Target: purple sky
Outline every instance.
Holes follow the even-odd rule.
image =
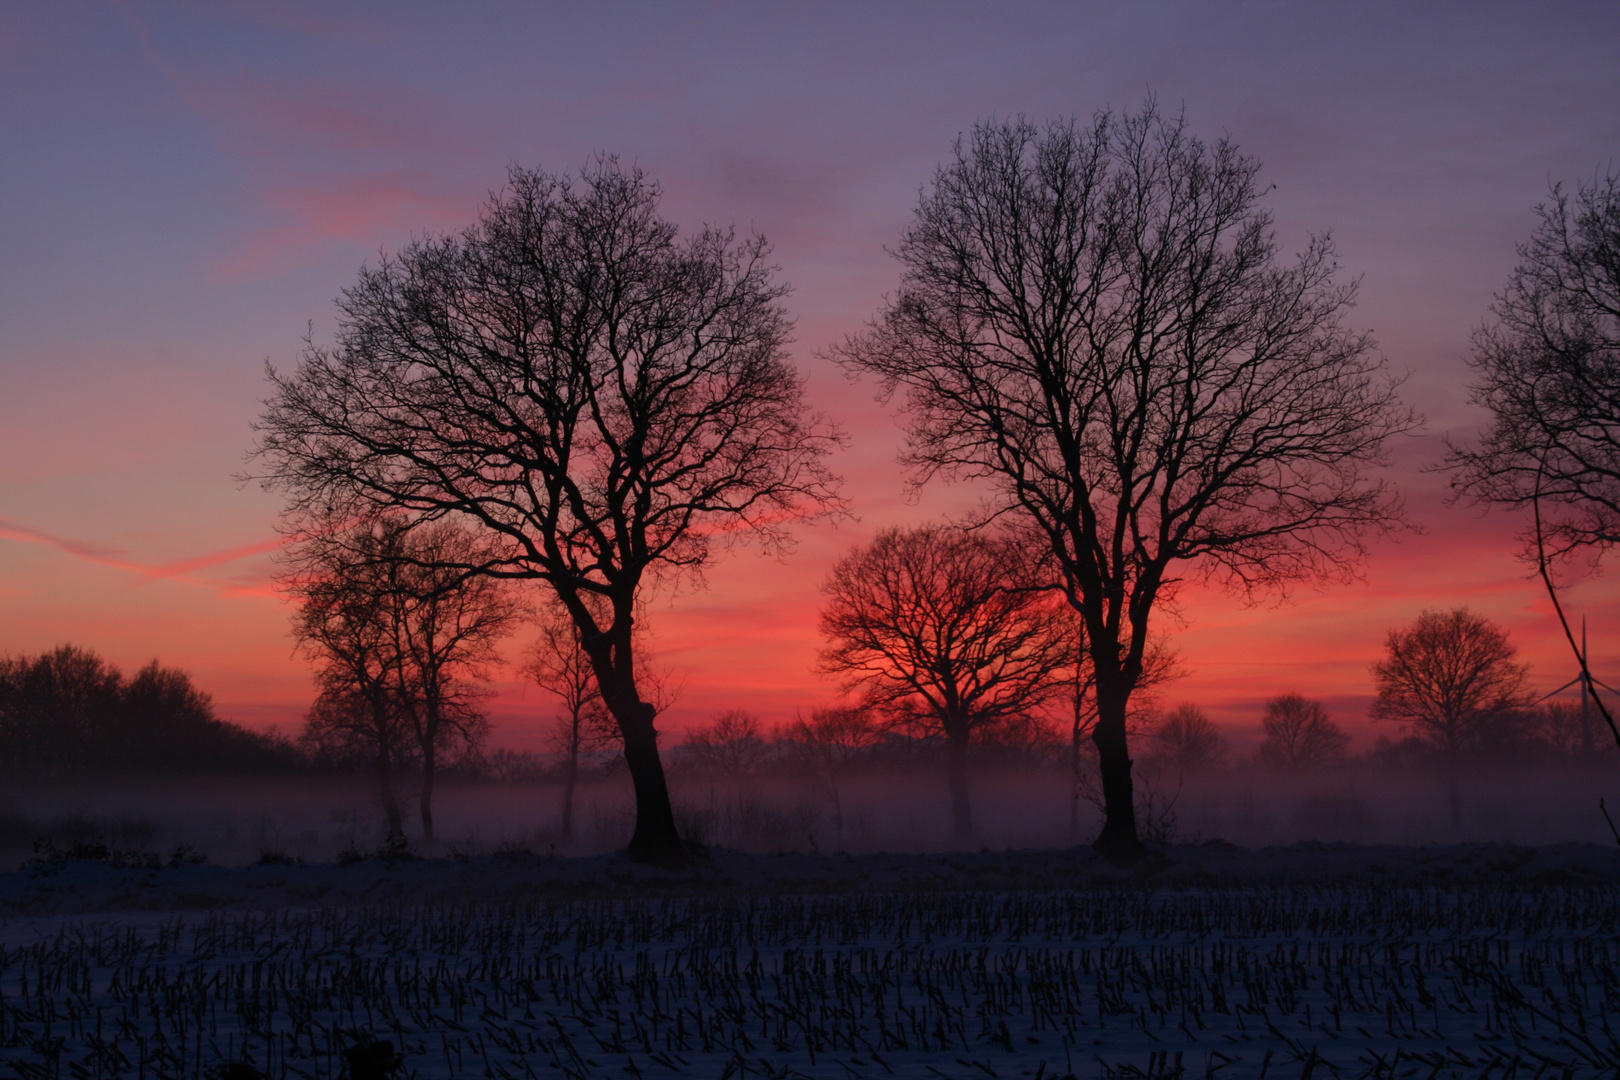
[[[1620,151],[1620,7],[1610,4],[525,4],[113,3],[0,5],[0,652],[31,652],[72,640],[128,665],[156,656],[192,670],[229,716],[293,724],[310,690],[266,581],[276,499],[234,482],[264,390],[263,363],[292,364],[306,323],[328,334],[334,296],[381,247],[468,223],[509,162],[570,170],[601,149],[637,162],[665,186],[665,213],[682,223],[729,222],[774,241],[814,399],[852,433],[842,470],[860,522],[806,530],[799,550],[782,563],[743,553],[716,567],[709,588],[654,605],[659,650],[686,682],[673,727],[737,706],[781,719],[834,693],[814,673],[816,584],[839,552],[887,523],[936,518],[969,495],[941,489],[910,505],[901,498],[893,420],[815,354],[868,319],[897,275],[885,252],[953,138],[977,120],[1023,113],[1035,119],[1138,106],[1150,92],[1207,138],[1229,133],[1262,161],[1281,238],[1290,250],[1310,231],[1332,230],[1348,273],[1363,278],[1360,310],[1429,421],[1428,434],[1394,448],[1414,515],[1428,530],[1375,554],[1364,582],[1259,610],[1189,591],[1177,637],[1191,674],[1169,694],[1205,703],[1231,724],[1254,724],[1256,700],[1288,688],[1328,697],[1353,721],[1385,629],[1425,608],[1468,603],[1507,623],[1548,688],[1564,669],[1544,604],[1512,558],[1512,523],[1441,505],[1442,479],[1416,471],[1436,460],[1444,433],[1465,437],[1479,418],[1466,402],[1468,335],[1505,279],[1550,182],[1592,176]],[[1597,657],[1620,658],[1620,590],[1601,577],[1575,589],[1577,607],[1592,614]],[[518,744],[545,703],[511,685],[499,704],[505,741]]]

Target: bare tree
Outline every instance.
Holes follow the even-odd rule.
[[[559,699],[563,711],[554,719],[552,744],[566,756],[560,833],[566,842],[574,839],[574,803],[581,755],[611,744],[618,732],[602,701],[589,659],[582,646],[577,625],[564,612],[546,608],[539,618],[539,631],[521,671],[545,691]]]
[[[1201,709],[1191,704],[1182,704],[1163,716],[1152,726],[1151,735],[1159,756],[1182,772],[1195,772],[1218,766],[1230,748],[1226,737]]]
[[[883,739],[883,729],[865,709],[847,707],[814,709],[808,718],[799,717],[786,728],[785,732],[792,754],[824,787],[833,806],[833,822],[836,842],[843,843],[845,823],[842,793],[846,775],[859,758]]]
[[[1616,748],[1607,740],[1603,721],[1589,709],[1584,701],[1580,704],[1554,700],[1546,702],[1533,718],[1537,732],[1548,748],[1556,757],[1569,762],[1590,763],[1615,753]]]
[[[419,809],[424,839],[434,838],[433,800],[438,766],[443,753],[478,749],[489,729],[480,704],[490,693],[482,686],[491,666],[500,659],[496,647],[526,615],[507,582],[459,569],[480,559],[483,550],[477,538],[455,522],[439,521],[408,528],[403,523],[384,522],[376,534],[382,542],[375,554],[389,561],[396,591],[399,668],[396,673],[402,705],[421,758]]]
[[[959,841],[973,833],[966,769],[969,744],[976,730],[1041,708],[1058,689],[1059,672],[1073,664],[1073,642],[1052,596],[1029,573],[1036,565],[1015,545],[945,526],[884,530],[867,546],[855,549],[836,564],[823,588],[827,596],[819,626],[830,643],[821,655],[821,670],[841,677],[847,690],[859,692],[865,705],[945,737],[954,834]]]
[[[1454,830],[1461,825],[1459,781],[1460,758],[1506,714],[1526,706],[1532,698],[1527,689],[1528,666],[1514,662],[1516,651],[1501,628],[1463,607],[1446,612],[1424,611],[1410,627],[1391,629],[1385,644],[1385,657],[1371,667],[1378,693],[1371,715],[1402,723],[1436,749],[1444,760],[1451,824]]]
[[[682,745],[684,753],[700,769],[711,775],[735,782],[752,774],[769,758],[771,749],[758,716],[741,710],[731,710],[716,716],[708,725],[689,731]]]
[[[389,598],[383,591],[361,587],[348,576],[302,573],[283,584],[298,600],[293,630],[302,650],[317,664],[318,696],[307,716],[301,742],[327,756],[364,760],[369,763],[384,813],[388,847],[404,846],[403,818],[397,791],[397,776],[413,748],[393,676],[397,670],[395,643],[386,612]]]
[[[1344,731],[1333,722],[1320,702],[1307,699],[1295,692],[1271,698],[1266,704],[1262,721],[1265,737],[1257,752],[1258,760],[1264,765],[1281,770],[1309,771],[1328,767],[1343,760],[1349,739]]]
[[[1522,508],[1539,499],[1554,554],[1580,548],[1606,549],[1620,539],[1620,175],[1610,174],[1579,186],[1573,196],[1555,184],[1550,201],[1536,208],[1538,224],[1529,241],[1518,248],[1519,261],[1506,288],[1491,304],[1491,320],[1474,335],[1472,399],[1492,412],[1477,448],[1452,447],[1448,457],[1459,491],[1484,501]]]
[[[514,168],[473,225],[458,235],[417,240],[365,270],[339,300],[340,326],[332,347],[309,344],[295,373],[276,373],[255,452],[266,484],[290,496],[290,520],[396,509],[471,521],[498,545],[489,556],[461,570],[545,582],[576,624],[604,702],[619,727],[638,805],[630,857],[655,863],[684,861],[657,747],[654,705],[643,696],[633,643],[638,604],[658,579],[699,573],[719,544],[747,535],[778,546],[791,520],[834,508],[833,479],[821,463],[837,434],[804,413],[800,378],[786,360],[787,322],[764,240],[709,227],[684,240],[657,214],[658,188],[639,172],[603,156],[574,178]]]
[[[386,771],[387,748],[396,726],[413,745],[413,760],[421,770],[419,808],[424,840],[434,837],[433,799],[440,756],[459,747],[476,749],[488,727],[479,706],[487,694],[480,683],[497,657],[496,647],[524,615],[505,582],[456,569],[482,557],[477,539],[450,522],[413,523],[393,517],[354,528],[316,532],[288,550],[282,586],[302,602],[296,631],[308,650],[325,664],[323,684],[343,707],[332,706],[353,735],[359,722],[378,744],[380,768]],[[368,715],[357,713],[356,701],[370,702]],[[393,796],[385,790],[385,807]]]
[[[1478,501],[1534,511],[1527,544],[1585,680],[1592,677],[1562,607],[1549,564],[1581,550],[1600,556],[1620,539],[1620,175],[1610,173],[1578,186],[1573,197],[1555,184],[1549,202],[1536,208],[1539,222],[1529,241],[1518,247],[1519,260],[1507,288],[1491,305],[1491,321],[1475,333],[1472,363],[1476,376],[1471,397],[1493,414],[1476,447],[1450,446],[1447,460],[1458,493]],[[1592,698],[1619,747],[1620,727],[1600,698]]]
[[[1370,536],[1398,522],[1398,506],[1387,486],[1369,477],[1387,438],[1414,425],[1369,338],[1343,326],[1355,286],[1337,282],[1333,245],[1319,235],[1292,264],[1281,263],[1269,215],[1259,206],[1258,165],[1225,139],[1207,147],[1151,103],[1138,115],[1099,114],[1088,128],[1069,120],[1038,129],[1024,120],[978,124],[935,175],[895,253],[903,268],[900,286],[871,329],[838,350],[847,364],[882,377],[885,395],[905,391],[910,437],[905,456],[920,483],[939,475],[988,479],[1001,508],[1028,519],[1060,564],[1067,598],[1084,619],[1100,714],[1093,731],[1107,808],[1096,849],[1121,860],[1139,854],[1125,718],[1130,697],[1141,682],[1152,614],[1186,572],[1221,576],[1248,593],[1347,570]]]

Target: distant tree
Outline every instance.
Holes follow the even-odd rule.
[[[321,691],[330,699],[323,715],[358,739],[364,732],[376,742],[378,779],[392,837],[403,824],[394,820],[393,777],[404,750],[396,743],[410,741],[409,759],[421,770],[419,807],[424,839],[434,837],[433,801],[438,765],[443,754],[478,747],[488,729],[479,705],[487,694],[480,682],[497,656],[495,648],[524,615],[505,582],[455,569],[481,557],[475,537],[451,523],[383,518],[357,527],[315,532],[288,550],[281,586],[300,601],[294,630],[307,651],[322,664]]]
[[[1200,708],[1191,704],[1182,704],[1158,720],[1151,728],[1151,735],[1159,757],[1185,772],[1196,772],[1220,765],[1230,747],[1225,736]]]
[[[421,767],[419,810],[424,839],[434,839],[433,797],[439,763],[443,755],[477,751],[489,729],[480,703],[490,695],[483,685],[490,669],[500,658],[497,647],[527,615],[507,581],[466,572],[458,567],[478,562],[486,549],[473,534],[453,522],[439,521],[407,527],[387,521],[373,531],[365,549],[369,555],[398,563],[392,572],[396,593],[393,598],[399,655],[396,677],[401,702]]]
[[[846,689],[859,694],[864,706],[945,738],[954,835],[960,841],[973,833],[966,767],[969,746],[975,731],[1038,710],[1060,690],[1060,673],[1074,663],[1074,642],[1053,594],[1040,589],[1034,563],[1018,545],[944,526],[887,529],[837,562],[822,589],[827,596],[819,626],[829,642],[820,657],[820,670],[841,677]]]
[[[822,784],[832,802],[835,839],[842,844],[845,824],[842,799],[844,781],[852,767],[866,754],[883,741],[884,729],[865,709],[848,707],[814,709],[808,718],[800,717],[787,726],[784,733],[792,757]]]
[[[1262,723],[1265,735],[1257,753],[1258,760],[1264,765],[1281,770],[1304,771],[1321,769],[1339,763],[1344,759],[1349,738],[1341,728],[1333,722],[1320,702],[1309,700],[1295,692],[1272,698],[1267,702]]]
[[[845,362],[882,378],[885,395],[905,389],[910,437],[905,454],[920,483],[940,474],[986,478],[995,487],[995,510],[1019,513],[1037,530],[1061,567],[1064,592],[1085,623],[1100,716],[1093,729],[1106,810],[1097,850],[1122,861],[1139,855],[1126,717],[1143,674],[1152,614],[1188,571],[1221,576],[1246,593],[1340,572],[1362,553],[1364,541],[1399,520],[1393,492],[1369,475],[1387,438],[1414,424],[1369,337],[1343,325],[1356,289],[1340,281],[1330,240],[1314,236],[1298,259],[1284,264],[1256,179],[1259,167],[1226,138],[1207,146],[1151,103],[1137,115],[1098,114],[1089,126],[1065,119],[1040,129],[1022,119],[976,125],[933,179],[895,251],[903,278],[871,330],[842,347]]]
[[[601,698],[588,655],[584,652],[576,623],[563,612],[544,608],[538,619],[538,633],[520,670],[543,690],[557,698],[563,709],[552,720],[550,741],[554,749],[565,755],[561,834],[564,841],[574,840],[574,804],[581,755],[614,744],[618,731]]]
[[[359,573],[368,563],[352,568],[344,564],[346,547],[322,547],[318,552],[329,561],[326,573],[317,572],[313,558],[304,558],[297,573],[283,580],[282,587],[295,597],[294,634],[302,650],[316,665],[317,698],[306,715],[300,741],[315,758],[336,763],[364,761],[373,777],[383,812],[388,846],[404,844],[403,818],[397,788],[399,772],[413,760],[415,749],[396,678],[400,660],[390,594]]]
[[[1532,698],[1527,689],[1528,666],[1515,662],[1516,651],[1501,628],[1464,607],[1448,611],[1424,611],[1410,627],[1391,629],[1385,644],[1385,656],[1371,667],[1377,692],[1371,715],[1398,722],[1429,743],[1444,761],[1451,823],[1454,830],[1461,825],[1459,778],[1460,759],[1470,750],[1478,748],[1495,722],[1527,705]]]
[[[635,656],[634,624],[653,584],[700,572],[718,547],[748,536],[779,546],[791,521],[835,508],[834,480],[822,463],[837,434],[805,413],[801,380],[785,356],[790,327],[765,241],[709,227],[684,240],[658,213],[659,189],[640,172],[603,156],[574,178],[514,167],[473,226],[454,236],[419,239],[367,269],[341,296],[337,343],[329,349],[310,344],[292,375],[275,374],[256,454],[267,484],[290,495],[289,522],[391,510],[460,518],[495,540],[498,550],[464,570],[544,582],[576,624],[603,699],[619,727],[636,795],[636,822],[627,853],[637,861],[684,862],[658,751],[654,704],[644,699]]]
[[[1583,703],[1578,705],[1565,701],[1550,701],[1532,714],[1531,721],[1537,734],[1554,756],[1569,762],[1588,763],[1615,752],[1615,746],[1608,740],[1605,725],[1596,712]]]
[[[182,773],[239,773],[289,770],[298,766],[291,746],[216,717],[209,696],[198,689],[186,672],[151,662],[127,680],[118,667],[82,647],[63,646],[38,656],[0,658],[0,761],[44,777],[83,772],[148,775]]]
[[[481,755],[477,760],[478,776],[493,782],[504,784],[531,784],[541,782],[551,777],[553,772],[544,757],[531,751],[518,751],[502,747]]]
[[[682,745],[684,754],[698,769],[718,777],[736,782],[753,773],[770,758],[771,748],[758,716],[739,710],[732,710],[716,716],[708,725],[689,731]]]
[[[79,766],[111,722],[120,705],[123,678],[117,669],[91,651],[65,644],[34,659],[22,657],[0,659],[0,736],[11,763],[54,771]]]

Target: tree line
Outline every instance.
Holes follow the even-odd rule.
[[[1021,118],[974,125],[930,180],[894,250],[900,282],[868,327],[833,349],[833,358],[903,405],[913,483],[973,478],[987,493],[982,510],[945,529],[884,533],[830,580],[825,667],[870,706],[942,735],[957,827],[971,822],[959,765],[975,727],[1049,703],[1072,685],[1072,731],[1085,727],[1105,810],[1095,848],[1122,862],[1140,855],[1129,726],[1133,699],[1166,676],[1170,661],[1154,620],[1189,573],[1253,596],[1350,573],[1373,539],[1406,523],[1396,493],[1379,474],[1388,441],[1419,426],[1371,337],[1347,323],[1355,296],[1326,233],[1282,258],[1255,162],[1226,137],[1208,144],[1150,101],[1141,111],[1033,124]],[[606,154],[573,175],[514,167],[469,228],[419,239],[365,267],[340,297],[333,343],[308,342],[294,371],[275,371],[253,458],[259,480],[287,497],[286,529],[317,552],[333,537],[458,530],[466,546],[404,560],[445,587],[529,582],[531,603],[557,611],[596,696],[593,714],[572,709],[572,746],[607,726],[622,752],[637,795],[630,856],[664,864],[686,859],[671,810],[639,624],[652,590],[698,579],[719,551],[746,538],[781,549],[794,522],[846,512],[827,459],[843,435],[804,406],[803,379],[788,360],[789,319],[766,239],[708,226],[686,237],[658,214],[658,185]],[[1556,198],[1475,348],[1479,398],[1498,419],[1478,450],[1452,450],[1464,496],[1535,508],[1543,577],[1551,559],[1613,543],[1617,260],[1620,200],[1611,179]],[[429,763],[439,743],[472,732],[465,681],[430,708],[431,689],[388,659],[348,659],[341,636],[378,632],[372,614],[332,601],[338,635],[301,623],[336,730],[399,728]],[[896,625],[916,597],[944,636],[878,642],[870,617]],[[957,545],[951,577],[929,579],[913,555]],[[331,562],[300,579],[311,604],[342,577]],[[1015,585],[984,578],[985,560],[1018,568]],[[967,599],[957,620],[935,606],[954,588]],[[893,563],[887,579],[859,560]]]
[[[217,718],[209,696],[196,688],[187,672],[150,662],[131,676],[89,650],[66,644],[35,656],[0,657],[0,763],[16,778],[43,780],[91,776],[285,772],[300,768],[301,756],[288,742]]]

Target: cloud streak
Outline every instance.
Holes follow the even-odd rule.
[[[136,584],[165,580],[174,580],[210,588],[224,595],[261,595],[267,591],[254,586],[232,585],[192,579],[199,572],[280,549],[294,538],[279,537],[161,564],[144,563],[133,559],[125,549],[92,541],[82,541],[52,533],[8,519],[0,518],[0,539],[41,545],[83,561],[124,571],[135,575],[140,579]]]

